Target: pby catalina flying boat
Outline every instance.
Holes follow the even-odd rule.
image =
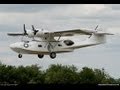
[[[18,57],[21,58],[22,58],[22,54],[37,54],[39,58],[43,58],[45,54],[50,56],[50,58],[54,59],[55,58],[57,53],[73,52],[76,48],[77,49],[85,47],[97,45],[102,44],[106,42],[106,35],[112,35],[114,34],[104,32],[102,31],[97,30],[98,26],[94,29],[96,30],[91,30],[75,29],[71,30],[57,31],[52,32],[41,30],[35,29],[33,25],[32,24],[32,28],[31,30],[27,30],[25,27],[25,23],[23,26],[24,32],[22,33],[8,33],[9,36],[26,36],[30,38],[32,38],[32,40],[27,41],[23,41],[17,42],[13,44],[10,45],[10,48],[14,51],[18,53]],[[88,36],[85,41],[77,42],[74,41],[69,39],[60,40],[61,37],[73,36],[74,37],[76,35],[88,35]],[[35,37],[39,38],[39,40],[35,40]],[[59,39],[54,39],[57,37]]]

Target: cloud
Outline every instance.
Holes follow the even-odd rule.
[[[101,12],[105,10],[106,10],[107,7],[106,6],[102,4],[98,5],[94,5],[93,3],[93,5],[79,4],[74,5],[73,3],[73,5],[35,5],[37,6],[33,5],[12,5],[8,6],[10,5],[6,6],[6,7],[4,5],[4,9],[1,9],[4,10],[5,8],[5,11],[7,6],[7,8],[9,11],[11,7],[12,9],[15,8],[16,10],[16,12],[3,12],[5,13],[1,12],[0,15],[1,13],[0,17],[4,17],[2,18],[7,20],[9,18],[10,20],[8,21],[12,21],[13,19],[13,22],[16,18],[17,16],[17,19],[22,19],[21,17],[23,17],[24,20],[24,17],[27,17],[25,18],[27,22],[28,21],[27,19],[33,18],[37,18],[39,15],[39,18],[44,18],[42,19],[48,18],[46,19],[50,18],[55,19],[61,17],[60,19],[64,17],[69,18],[80,17],[89,16],[93,15],[92,16],[96,13]],[[29,10],[27,11],[31,10],[31,11],[30,13],[29,11],[29,13],[22,11],[21,13],[20,10],[21,8],[19,7],[23,7],[24,9],[22,10]],[[32,12],[33,11],[35,11],[37,9],[39,9],[39,12]],[[41,7],[48,8],[47,9],[43,9],[43,8],[41,10]],[[36,9],[34,10],[32,10],[31,9],[31,8],[35,8]],[[48,7],[48,6],[49,6],[49,10]],[[17,12],[18,11],[20,12]]]
[[[48,9],[53,8],[55,8],[53,7],[57,5],[51,4],[52,5],[48,4],[1,4],[0,7],[0,12],[9,13],[13,12],[12,13],[16,12],[20,13],[18,12],[24,13],[22,12],[27,13],[34,12],[32,13],[42,11],[47,9],[50,8]]]
[[[110,32],[114,34],[120,35],[120,27],[109,27],[107,31],[108,32]]]
[[[110,7],[114,10],[120,10],[120,5],[118,4],[108,4],[109,6]]]
[[[108,22],[106,21],[111,20],[111,16],[113,16],[115,15],[110,6],[109,8],[108,5],[100,4],[89,4],[91,5],[85,4],[77,4],[59,5],[59,4],[57,5],[22,5],[17,5],[13,6],[11,5],[7,7],[15,8],[16,6],[16,11],[6,12],[1,12],[0,15],[0,24],[5,26],[6,25],[10,27],[11,26],[16,27],[16,31],[18,28],[18,30],[23,29],[22,26],[25,22],[27,28],[30,28],[31,30],[31,24],[32,24],[39,28],[43,28],[52,30],[61,29],[66,29],[70,27],[71,28],[80,28],[85,27],[87,28],[92,27],[92,28],[96,26],[96,24],[102,24],[102,23],[107,25],[109,24],[111,25],[110,21]],[[30,8],[31,12],[28,13],[23,11],[22,13],[19,9],[19,7],[22,7],[29,11]],[[35,6],[35,10],[32,11],[39,10],[36,12],[32,12],[31,8],[34,8]],[[120,12],[116,12],[117,15]],[[112,14],[114,15],[111,15]]]

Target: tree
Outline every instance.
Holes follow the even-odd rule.
[[[101,83],[105,84],[118,83],[120,84],[120,79],[115,79],[110,76],[104,69],[100,70],[101,69],[92,69],[87,67],[83,67],[82,70],[78,71],[76,67],[73,65],[71,66],[67,65],[63,65],[59,64],[55,65],[54,64],[49,67],[49,68],[44,71],[41,70],[41,67],[38,67],[38,65],[34,65],[23,67],[25,66],[20,66],[18,67],[7,65],[0,63],[0,83],[6,83],[11,84],[15,83],[20,84],[101,84]]]
[[[96,84],[96,79],[94,71],[90,68],[86,67],[84,67],[83,66],[82,71],[79,72],[79,84]]]
[[[0,64],[0,82],[3,83],[14,83],[15,79],[15,73],[14,73],[16,68],[14,67],[16,66],[11,66],[7,65],[9,66],[2,64]]]
[[[106,84],[117,83],[115,79],[113,78],[106,72],[105,71],[104,69],[100,70],[101,69],[96,69],[94,70],[96,77],[96,83]]]
[[[18,67],[16,72],[17,82],[21,84],[24,84],[33,83],[31,84],[36,83],[34,84],[39,83],[43,83],[44,81],[43,82],[44,78],[42,76],[42,71],[40,71],[40,67],[37,66],[37,65],[34,65],[30,66],[25,66],[27,67],[20,66]]]
[[[60,64],[56,64],[58,65],[51,65],[51,67],[50,68],[46,70],[45,81],[46,84],[76,84],[77,82],[77,73],[76,72],[77,68],[73,66],[63,66]]]
[[[120,84],[120,78],[119,78],[115,80],[116,82],[116,83]]]
[[[31,78],[30,82],[29,83],[42,84],[44,83],[44,71],[39,70],[42,68],[40,67],[39,67],[36,65],[31,65],[33,66],[28,66],[26,67],[27,71],[29,74],[29,78]]]
[[[5,83],[7,76],[6,77],[7,70],[6,69],[6,65],[0,64],[0,83]]]
[[[104,73],[104,69],[100,70],[101,69],[94,69],[94,71],[96,79],[96,83],[98,84],[102,83],[100,84],[105,83],[106,83],[106,78],[107,76],[105,72]]]

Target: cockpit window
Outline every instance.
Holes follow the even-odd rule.
[[[64,43],[68,46],[70,46],[74,44],[74,42],[70,40],[64,40]]]

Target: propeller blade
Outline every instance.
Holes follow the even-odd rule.
[[[35,31],[35,29],[33,25],[32,26],[32,30]]]
[[[24,35],[27,35],[27,30],[26,32],[25,23],[23,26],[24,31]]]
[[[95,29],[95,32],[97,30],[98,26],[98,24]]]
[[[32,26],[32,30],[34,31],[34,35],[37,35],[35,34],[39,31],[35,29],[33,25]]]

